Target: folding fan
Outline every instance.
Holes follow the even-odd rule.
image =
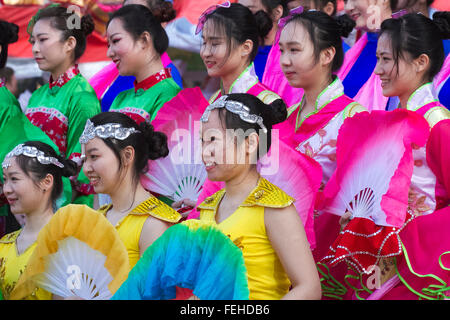
[[[96,299],[109,299],[126,279],[130,269],[127,251],[116,230],[103,215],[84,205],[76,205],[72,204],[58,210],[46,226],[40,231],[35,249],[20,280],[11,295],[11,299],[23,299],[32,293],[38,287],[64,298],[74,296],[87,300]]]
[[[249,293],[246,269],[242,252],[230,239],[218,229],[216,223],[197,220],[189,220],[171,227],[146,250],[141,258],[130,272],[128,278],[117,291],[111,299],[116,300],[157,300],[174,299],[176,295],[176,287],[192,290],[194,295],[203,300],[241,300],[249,298]]]
[[[317,192],[319,188],[322,177],[322,171],[320,165],[314,160],[290,147],[284,142],[278,139],[278,131],[272,131],[272,145],[268,153],[257,162],[257,169],[260,174],[270,182],[277,186],[297,201],[294,204],[303,223],[311,248],[315,248],[314,224],[314,205]],[[198,205],[207,197],[225,187],[224,182],[219,182],[206,180],[201,194],[197,202]],[[190,219],[197,218],[199,214],[197,211],[192,211],[188,218]]]
[[[395,110],[390,112],[380,111],[372,111],[372,113],[360,113],[346,120],[340,129],[337,142],[337,169],[324,188],[324,211],[341,216],[347,212],[351,213],[351,219],[330,248],[328,255],[322,260],[333,265],[345,259],[360,271],[369,272],[370,266],[378,264],[380,258],[401,254],[398,232],[406,220],[408,204],[408,194],[414,166],[412,148],[425,145],[429,132],[429,126],[422,116],[407,110]]]
[[[178,201],[184,199],[191,199],[195,201],[198,197],[202,186],[207,176],[206,170],[201,160],[201,149],[199,133],[200,127],[200,118],[208,105],[208,101],[203,96],[198,87],[181,90],[178,95],[164,105],[159,111],[152,123],[155,130],[163,132],[168,136],[169,155],[163,159],[151,160],[148,164],[148,171],[141,178],[142,185],[148,190],[167,197],[174,201]]]

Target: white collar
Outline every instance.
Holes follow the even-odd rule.
[[[233,83],[230,88],[228,93],[225,94],[234,93],[245,93],[249,91],[255,84],[259,82],[258,78],[256,74],[253,62],[240,74],[240,75]]]
[[[431,82],[430,82],[423,85],[416,90],[409,98],[407,102],[407,110],[414,111],[415,111],[424,106],[432,102],[438,101],[437,97],[436,99],[436,94]]]

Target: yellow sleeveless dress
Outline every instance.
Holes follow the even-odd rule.
[[[19,255],[17,250],[16,241],[21,231],[22,230],[20,230],[13,232],[6,235],[0,239],[0,289],[5,300],[11,299],[9,298],[24,271],[30,258],[36,247],[36,242],[29,246],[23,253]],[[32,295],[26,298],[32,300],[51,300],[52,294],[42,289],[37,289]]]
[[[293,204],[294,199],[289,196],[282,190],[265,179],[261,177],[257,186],[233,214],[218,224],[219,229],[227,235],[242,250],[248,275],[248,282],[250,293],[250,299],[257,300],[274,300],[281,299],[289,290],[291,284],[285,271],[280,261],[267,236],[264,219],[264,214],[265,208],[284,208]],[[200,220],[212,221],[216,222],[215,216],[220,203],[226,191],[222,189],[206,199],[197,207],[200,212]]]
[[[139,242],[143,226],[147,218],[151,216],[166,222],[177,223],[181,219],[181,215],[176,211],[155,197],[150,197],[133,209],[115,225],[115,227],[127,250],[130,264],[130,268],[131,270],[140,258],[140,253]],[[98,211],[106,216],[107,212],[112,208],[112,204],[111,204],[100,207]]]

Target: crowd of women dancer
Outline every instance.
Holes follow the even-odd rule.
[[[199,18],[196,33],[202,36],[201,56],[209,77],[220,79],[220,89],[205,98],[199,88],[183,88],[182,77],[166,53],[170,43],[164,28],[176,15],[170,0],[125,0],[122,7],[111,14],[107,27],[107,56],[113,61],[88,80],[79,71],[78,62],[86,49],[86,38],[95,28],[90,15],[80,16],[80,28],[69,28],[73,13],[56,3],[41,9],[30,21],[27,31],[38,68],[50,73],[50,81],[34,92],[24,113],[0,78],[0,215],[0,299],[252,299],[256,300],[303,299],[375,300],[392,299],[449,299],[450,242],[447,233],[450,222],[450,153],[446,147],[450,140],[450,12],[432,10],[430,1],[345,0],[345,14],[338,16],[336,0],[262,0],[227,2],[209,7]],[[0,69],[6,65],[9,44],[18,40],[18,26],[0,20]],[[18,228],[5,223],[15,216]],[[175,160],[181,153],[184,161]]]

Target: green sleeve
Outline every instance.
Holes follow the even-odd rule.
[[[68,122],[67,142],[67,146],[66,157],[69,158],[72,153],[77,152],[81,149],[79,145],[79,139],[84,129],[87,120],[101,112],[100,104],[96,96],[89,92],[80,92],[72,97],[71,106],[68,114],[69,124]]]
[[[164,88],[156,98],[150,111],[151,118],[150,121],[154,120],[158,112],[163,106],[165,103],[169,101],[176,96],[181,89],[175,84],[174,85],[168,86]]]

